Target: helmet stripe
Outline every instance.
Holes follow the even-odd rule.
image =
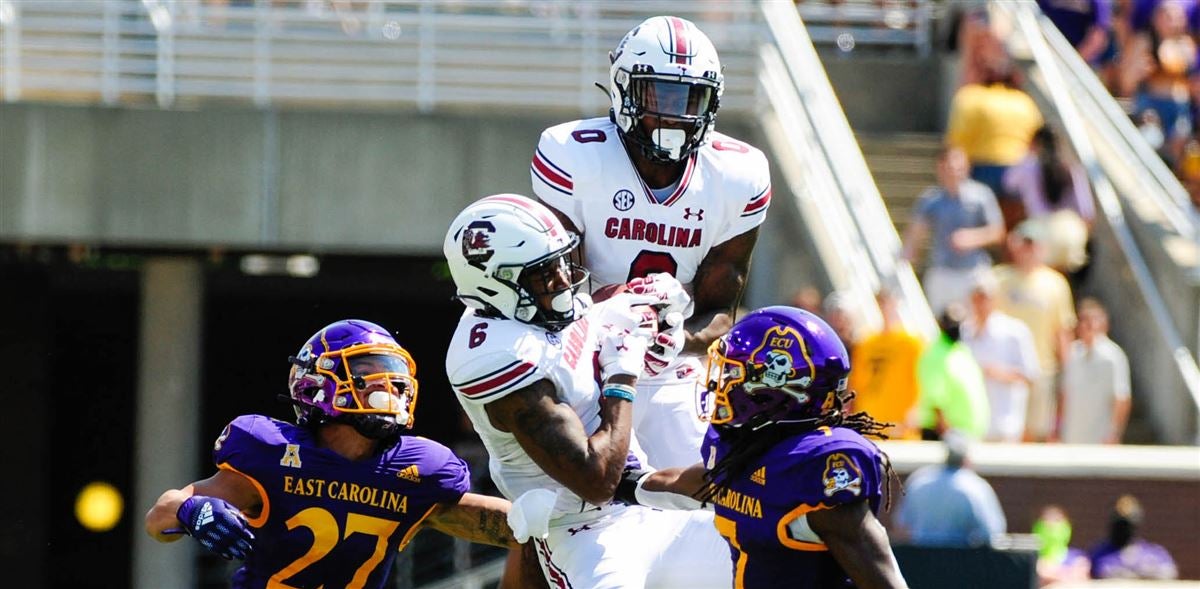
[[[542,207],[536,207],[530,206],[530,202],[526,200],[505,195],[494,195],[485,199],[505,202],[516,206],[529,213],[539,220],[547,229],[552,236],[558,234],[558,228],[560,224],[554,216],[550,214]]]
[[[686,25],[682,19],[675,17],[668,17],[669,25],[674,50],[672,63],[690,65],[691,61],[690,42],[686,33]]]

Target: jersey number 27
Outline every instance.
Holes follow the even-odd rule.
[[[359,589],[363,587],[371,574],[385,557],[388,545],[388,540],[399,526],[399,522],[353,513],[347,514],[344,537],[333,514],[319,507],[310,507],[299,512],[285,522],[289,530],[294,530],[298,527],[308,528],[313,536],[313,544],[306,553],[271,577],[266,589],[294,589],[283,582],[332,552],[340,540],[356,533],[363,533],[376,537],[375,550],[358,569],[346,589]]]

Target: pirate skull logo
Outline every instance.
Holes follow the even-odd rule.
[[[863,481],[861,474],[849,459],[844,455],[839,453],[828,457],[825,472],[823,478],[824,494],[827,498],[840,491],[847,491],[857,496],[861,493]]]
[[[793,366],[792,359],[786,351],[780,350],[772,350],[768,352],[764,365],[765,371],[762,377],[762,382],[767,386],[777,388],[782,387],[787,384],[794,371]]]

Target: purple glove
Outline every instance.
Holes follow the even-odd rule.
[[[180,506],[177,512],[177,518],[183,525],[183,530],[173,529],[165,533],[182,532],[192,536],[203,546],[210,551],[228,560],[234,558],[243,559],[252,552],[255,537],[246,520],[235,506],[219,498],[214,497],[194,495],[185,500]]]

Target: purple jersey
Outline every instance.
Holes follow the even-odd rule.
[[[877,510],[885,482],[880,451],[859,434],[847,428],[820,428],[814,431],[786,438],[768,450],[747,472],[718,493],[714,500],[716,527],[729,544],[734,567],[735,587],[758,588],[788,587],[796,589],[854,587],[822,542],[808,527],[806,513],[867,499],[872,509]],[[706,466],[710,468],[730,451],[730,445],[720,439],[714,428],[710,428],[702,448]]]
[[[1179,576],[1176,564],[1166,549],[1162,546],[1139,538],[1122,547],[1116,547],[1106,540],[1094,547],[1091,554],[1091,577],[1095,579],[1124,578],[1129,579],[1175,579]]]
[[[215,442],[213,456],[218,467],[244,474],[258,490],[264,502],[259,516],[248,519],[256,534],[255,549],[234,576],[232,586],[237,589],[272,586],[304,588],[327,587],[383,587],[396,554],[409,541],[436,503],[455,503],[469,489],[469,473],[466,464],[441,444],[419,437],[402,436],[397,444],[371,459],[353,462],[330,450],[319,447],[313,434],[303,427],[257,415],[245,415],[232,420]]]

